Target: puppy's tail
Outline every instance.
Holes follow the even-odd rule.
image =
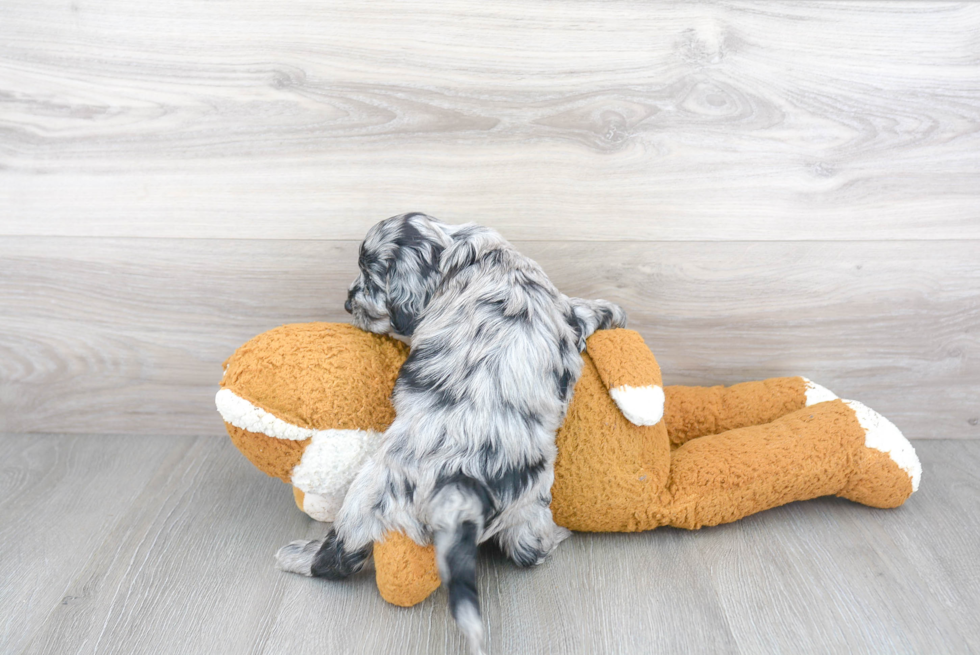
[[[477,552],[476,525],[470,521],[463,521],[451,535],[446,535],[450,544],[446,552],[439,553],[440,569],[444,570],[443,579],[448,588],[450,612],[467,641],[471,652],[475,655],[483,653],[484,633],[476,585],[476,566]]]
[[[489,495],[484,487],[477,481],[464,476],[457,476],[450,481],[446,481],[434,497],[432,511],[436,555],[442,582],[448,587],[450,612],[467,641],[472,655],[484,654],[484,633],[476,583],[477,547],[484,523],[492,508]]]

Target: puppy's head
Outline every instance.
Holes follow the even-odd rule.
[[[355,326],[371,332],[410,339],[421,313],[441,280],[440,258],[444,249],[451,244],[454,227],[420,213],[411,213],[393,217],[380,222],[370,229],[360,247],[358,265],[361,272],[350,287],[345,308],[353,317],[352,321]]]

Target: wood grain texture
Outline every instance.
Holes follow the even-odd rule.
[[[84,560],[84,566],[70,578],[61,580],[68,602],[55,604],[23,650],[27,653],[122,653],[259,652],[282,595],[282,578],[271,564],[275,538],[285,534],[304,534],[304,520],[285,509],[277,492],[289,491],[281,483],[259,474],[241,458],[229,441],[207,437],[179,439],[146,437],[147,441],[177,444],[168,460],[159,464],[143,486],[130,489],[125,475],[114,480],[129,502],[114,528],[101,534],[101,546]],[[89,449],[105,449],[111,458],[113,448],[121,439],[90,438]],[[114,456],[124,462],[138,458],[120,453]],[[99,470],[89,470],[91,479],[103,477]]]
[[[395,2],[277,3],[181,2],[152,5],[114,0],[7,0],[0,13],[0,235],[35,235],[358,239],[379,217],[420,209],[454,222],[475,221],[498,228],[514,239],[784,240],[979,239],[980,222],[980,4],[930,2],[614,2],[438,1],[419,6]]]
[[[0,435],[0,598],[0,653],[19,653],[34,632],[44,623],[50,613],[88,602],[92,589],[70,588],[70,582],[81,574],[87,561],[101,548],[107,535],[125,523],[124,517],[158,468],[172,466],[174,455],[185,449],[189,440],[152,438],[31,435]]]
[[[888,416],[912,438],[977,438],[980,412],[980,272],[973,243],[945,242],[810,243],[562,243],[518,242],[514,245],[540,262],[558,287],[570,295],[605,298],[622,304],[660,361],[667,384],[717,384],[801,373],[847,397],[858,399]],[[7,431],[224,434],[213,400],[223,360],[250,337],[283,323],[319,320],[346,322],[345,290],[356,275],[357,242],[9,238],[0,243],[0,307],[5,308],[0,343],[0,426]]]
[[[450,619],[443,590],[411,610],[393,607],[382,602],[368,573],[337,584],[276,572],[270,554],[287,539],[322,535],[324,528],[296,511],[288,487],[255,471],[226,439],[89,436],[0,436],[3,489],[14,489],[13,502],[0,502],[0,559],[6,608],[16,607],[16,617],[0,622],[0,642],[5,653],[143,654],[197,652],[240,654],[388,653],[455,654],[465,650]],[[726,525],[693,532],[664,528],[641,534],[574,534],[541,567],[519,570],[490,548],[482,553],[478,576],[490,653],[645,653],[652,652],[775,653],[973,652],[980,649],[980,511],[980,442],[939,440],[914,443],[924,467],[922,488],[899,510],[876,510],[833,498],[791,504]],[[64,526],[66,539],[44,538]]]

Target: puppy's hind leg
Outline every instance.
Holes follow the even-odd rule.
[[[389,475],[372,461],[361,470],[348,491],[333,527],[323,539],[307,541],[293,541],[276,552],[277,566],[282,570],[308,576],[325,578],[335,580],[344,578],[360,570],[373,551],[373,544],[387,531],[383,517],[391,500],[384,497],[385,490],[394,486],[388,484]]]
[[[496,540],[506,555],[518,566],[525,567],[538,565],[566,538],[572,533],[568,530],[555,524],[549,506],[551,497],[545,496],[535,502],[525,506],[508,516],[508,526],[496,534]]]

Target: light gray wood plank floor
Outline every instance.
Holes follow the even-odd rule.
[[[6,435],[0,443],[0,653],[289,653],[463,653],[462,643],[448,617],[442,590],[412,610],[388,606],[379,597],[370,574],[336,584],[284,574],[273,569],[272,552],[289,539],[320,535],[325,529],[294,508],[288,487],[255,471],[226,438],[211,437],[61,435]],[[685,653],[842,652],[963,653],[980,651],[980,442],[969,440],[916,441],[924,469],[922,488],[901,509],[875,510],[832,498],[792,504],[728,525],[691,532],[666,528],[643,534],[575,534],[544,565],[520,571],[490,549],[482,554],[479,583],[491,653]]]

